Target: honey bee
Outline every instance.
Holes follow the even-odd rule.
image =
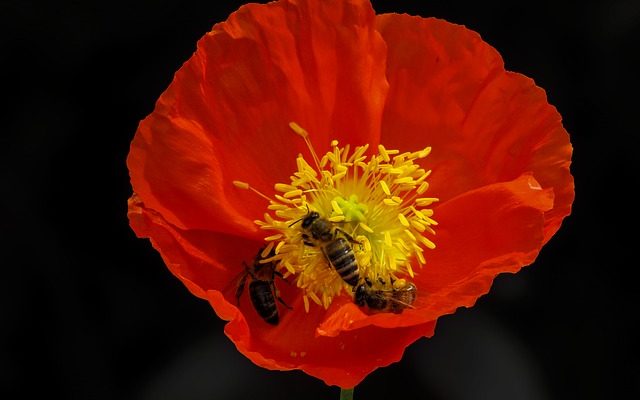
[[[377,312],[387,312],[400,313],[407,308],[413,308],[413,304],[417,296],[417,288],[413,283],[407,282],[400,287],[394,287],[393,281],[391,287],[374,288],[372,282],[366,277],[354,290],[354,302],[361,307],[366,306],[370,309]],[[380,282],[384,285],[384,280]]]
[[[243,294],[245,285],[248,278],[251,277],[248,290],[251,301],[258,314],[268,323],[276,326],[279,322],[279,315],[276,303],[276,299],[287,308],[292,309],[282,299],[277,293],[274,281],[276,276],[283,278],[282,274],[276,270],[276,262],[272,261],[264,263],[259,262],[264,259],[272,257],[276,254],[273,249],[267,257],[262,258],[262,252],[265,248],[261,248],[255,257],[252,266],[248,266],[244,261],[243,263],[245,270],[238,284],[236,291],[236,302],[239,305],[241,295]]]
[[[344,281],[351,286],[356,286],[360,278],[359,269],[354,252],[350,243],[360,244],[354,239],[349,234],[335,226],[335,223],[321,217],[319,213],[315,211],[309,211],[305,216],[289,225],[292,226],[301,221],[303,243],[307,245],[320,247],[326,259]]]

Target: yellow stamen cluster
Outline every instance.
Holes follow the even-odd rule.
[[[255,221],[262,229],[273,232],[266,237],[267,244],[266,253],[275,248],[275,256],[263,262],[278,260],[281,269],[286,269],[286,274],[295,276],[296,285],[304,290],[305,309],[309,310],[309,299],[326,308],[344,288],[350,295],[352,289],[329,264],[321,242],[308,240],[302,227],[302,219],[312,211],[318,212],[321,218],[329,220],[336,237],[350,237],[355,240],[350,243],[358,264],[361,279],[366,277],[373,281],[392,281],[414,276],[413,261],[421,266],[425,264],[424,248],[433,249],[436,245],[424,235],[435,235],[433,213],[429,206],[439,199],[432,197],[423,197],[429,186],[427,179],[431,172],[420,167],[415,161],[427,157],[431,150],[430,146],[420,151],[401,153],[378,145],[378,154],[368,158],[365,154],[370,146],[357,146],[352,153],[348,144],[342,148],[336,140],[331,142],[332,150],[319,159],[312,147],[306,131],[294,123],[290,123],[291,128],[305,139],[314,160],[315,168],[310,165],[301,154],[297,158],[297,170],[290,178],[290,183],[275,183],[275,190],[279,192],[267,207],[272,213],[264,213],[264,220]],[[246,183],[234,182],[239,187],[250,188]]]

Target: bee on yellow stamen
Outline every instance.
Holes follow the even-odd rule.
[[[303,301],[308,312],[310,301],[326,308],[343,292],[352,297],[354,288],[360,281],[390,281],[414,278],[414,264],[421,266],[427,262],[423,250],[436,248],[430,237],[435,235],[432,206],[439,198],[423,196],[429,187],[427,180],[431,172],[422,168],[416,161],[427,157],[431,151],[430,147],[417,151],[404,153],[379,145],[377,154],[369,157],[365,154],[370,146],[357,146],[351,153],[349,144],[341,148],[337,140],[331,141],[331,150],[320,159],[312,147],[308,132],[292,121],[290,128],[306,141],[315,169],[300,155],[296,158],[297,169],[288,183],[276,183],[274,187],[278,194],[272,199],[257,191],[245,182],[233,181],[236,187],[253,191],[269,201],[268,212],[264,214],[264,219],[256,222],[266,232],[265,239],[269,244],[273,241],[275,250],[274,261],[279,261],[279,268],[285,270],[287,276],[293,275],[297,286],[304,290]],[[314,232],[310,225],[322,221]]]

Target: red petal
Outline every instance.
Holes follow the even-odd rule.
[[[243,269],[242,262],[253,259],[261,243],[227,235],[208,231],[188,230],[182,230],[171,225],[158,213],[153,210],[148,209],[138,196],[134,195],[129,200],[129,207],[128,216],[130,224],[138,237],[150,239],[153,246],[161,255],[165,263],[172,273],[183,282],[192,293],[201,298],[207,298],[206,291],[214,289],[228,292],[230,299],[235,289],[234,283]]]
[[[545,241],[557,230],[563,217],[569,214],[573,198],[573,179],[569,171],[572,150],[567,132],[563,129],[560,116],[555,109],[547,103],[545,93],[526,77],[505,71],[500,55],[476,33],[458,25],[435,19],[425,19],[403,15],[388,14],[377,16],[378,27],[388,45],[387,77],[391,85],[383,118],[382,141],[387,147],[410,150],[432,145],[433,151],[427,161],[428,167],[434,169],[431,178],[432,195],[445,200],[469,190],[497,182],[510,181],[530,171],[543,188],[553,188],[555,195],[554,209],[547,213]]]
[[[404,328],[387,329],[371,326],[352,331],[346,331],[335,337],[319,336],[315,335],[315,329],[325,311],[314,306],[309,314],[304,314],[304,307],[300,303],[294,306],[294,311],[284,316],[279,326],[262,328],[265,324],[251,324],[241,317],[230,321],[225,328],[225,332],[236,345],[239,351],[258,365],[265,368],[279,370],[301,369],[308,374],[322,380],[328,385],[335,385],[345,388],[351,388],[357,385],[372,371],[400,360],[405,348],[419,338],[432,336],[435,328],[435,321],[420,325]],[[215,293],[211,293],[210,302],[215,307],[224,300]]]
[[[331,315],[317,328],[320,334],[334,337],[344,331],[356,330],[369,326],[388,328],[413,326],[430,322],[463,306],[470,307],[482,295],[489,291],[492,281],[499,273],[510,272],[515,273],[523,266],[532,263],[543,245],[544,213],[553,207],[553,195],[550,189],[542,190],[532,176],[524,175],[514,181],[491,185],[466,193],[442,204],[437,209],[439,225],[436,238],[437,248],[427,253],[427,265],[417,271],[414,281],[419,290],[414,309],[406,309],[401,314],[383,313],[368,315],[347,299],[341,298],[333,302]]]
[[[343,333],[334,337],[318,336],[317,328],[328,312],[314,305],[309,314],[305,312],[299,289],[293,285],[280,281],[275,282],[282,298],[294,309],[288,310],[280,308],[281,320],[277,326],[272,326],[261,320],[251,305],[245,292],[238,308],[235,303],[236,284],[242,269],[242,261],[252,259],[260,244],[228,236],[204,231],[182,231],[170,225],[158,213],[147,209],[135,195],[129,202],[129,217],[131,225],[140,237],[149,237],[169,268],[196,296],[207,299],[221,318],[230,321],[225,328],[225,332],[243,354],[257,364],[266,368],[282,370],[299,369],[332,385],[348,388],[356,385],[369,373],[375,369],[400,360],[405,347],[419,338],[432,335],[436,323],[430,322],[422,325],[390,330],[372,326],[356,331]],[[391,341],[394,346],[380,346],[386,341]],[[256,250],[251,254],[246,254],[249,249]]]
[[[273,194],[273,183],[287,181],[296,164],[295,157],[300,152],[307,154],[303,141],[289,129],[288,122],[295,121],[308,130],[318,151],[322,153],[328,149],[330,138],[347,139],[353,144],[378,141],[380,121],[387,87],[384,71],[385,45],[375,28],[374,14],[368,1],[341,2],[281,1],[265,5],[251,4],[243,7],[199,41],[196,53],[176,74],[174,81],[158,101],[155,111],[141,123],[132,144],[128,161],[133,189],[150,209],[156,210],[174,226],[184,229],[201,229],[258,236],[252,222],[265,208],[264,199],[233,187],[232,180],[245,180],[267,194]]]
[[[424,294],[416,302],[427,319],[453,312],[459,307],[471,307],[480,296],[488,292],[494,279],[498,274],[507,272],[514,273],[535,260],[544,242],[544,213],[552,208],[554,201],[552,189],[542,189],[531,175],[523,175],[514,181],[490,185],[464,194],[444,203],[437,208],[438,221],[437,248],[428,253],[427,265],[420,270],[414,282]]]

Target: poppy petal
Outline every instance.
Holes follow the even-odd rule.
[[[255,254],[246,254],[247,249],[258,249],[256,243],[226,235],[204,231],[183,231],[170,225],[157,213],[146,208],[135,194],[129,201],[129,217],[131,225],[139,237],[149,237],[172,273],[181,280],[194,295],[208,300],[220,318],[230,321],[225,328],[225,332],[241,352],[259,366],[277,370],[300,369],[332,385],[352,387],[359,383],[366,375],[375,369],[400,360],[405,347],[419,338],[433,335],[435,323],[431,322],[419,326],[390,330],[372,326],[355,332],[347,332],[334,338],[318,336],[315,330],[327,313],[322,307],[312,307],[309,313],[305,312],[298,290],[294,285],[278,282],[278,289],[282,297],[291,306],[293,310],[282,309],[281,322],[275,327],[261,320],[248,300],[242,301],[238,307],[233,298],[240,273],[243,253],[245,259],[252,259]],[[386,340],[393,340],[394,346],[379,346]]]
[[[141,122],[131,147],[128,163],[133,188],[148,209],[156,210],[172,225],[181,229],[197,229],[231,233],[258,238],[258,232],[252,221],[265,209],[264,200],[233,187],[232,180],[243,180],[267,194],[272,194],[274,182],[284,182],[295,168],[295,156],[304,150],[304,142],[288,128],[289,121],[295,121],[312,133],[312,140],[319,149],[327,147],[331,138],[348,138],[351,143],[377,143],[384,100],[388,86],[384,72],[385,44],[375,28],[374,13],[368,1],[281,1],[264,5],[250,4],[242,7],[200,40],[196,52],[176,74],[173,82],[159,100],[153,113]]]
[[[414,282],[418,288],[418,296],[413,308],[405,309],[402,314],[384,313],[368,315],[350,301],[335,302],[336,309],[318,328],[320,335],[335,336],[346,330],[356,330],[368,326],[376,326],[385,328],[402,327],[423,324],[455,311],[459,306],[471,307],[479,297],[487,293],[493,280],[501,272],[515,272],[534,261],[543,244],[544,213],[553,206],[553,192],[549,189],[543,190],[531,175],[523,175],[514,181],[486,186],[463,194],[442,204],[437,208],[438,222],[437,247],[429,255],[426,266],[416,272]]]
[[[530,79],[518,74],[505,71],[500,55],[476,33],[464,27],[433,18],[426,19],[404,15],[385,14],[377,16],[378,27],[388,45],[387,77],[391,88],[388,96],[383,119],[382,140],[385,145],[396,148],[421,148],[428,145],[433,147],[429,162],[433,170],[430,180],[433,195],[446,200],[466,191],[497,182],[510,181],[527,172],[531,172],[543,188],[553,188],[555,195],[554,208],[547,213],[545,241],[557,230],[562,219],[569,214],[573,196],[573,180],[569,168],[572,150],[568,135],[562,126],[560,114],[548,103],[544,91]]]
[[[168,268],[195,296],[206,299],[206,291],[212,289],[228,291],[230,299],[235,289],[234,284],[243,270],[242,261],[253,259],[261,243],[245,239],[208,231],[182,230],[171,225],[158,213],[153,210],[148,209],[137,195],[133,195],[129,200],[129,207],[128,216],[130,224],[137,236],[141,238],[149,238],[153,246],[161,255]]]
[[[388,329],[372,326],[352,331],[346,331],[335,337],[319,336],[313,334],[323,312],[318,309],[310,315],[302,318],[285,317],[278,326],[263,332],[264,334],[256,334],[255,327],[241,317],[231,320],[225,327],[225,332],[236,345],[239,351],[259,366],[275,370],[286,370],[299,369],[310,375],[321,379],[328,385],[335,385],[345,388],[352,388],[361,382],[371,371],[400,360],[405,348],[419,338],[433,336],[436,321],[404,328]],[[209,299],[214,308],[221,300],[220,294],[211,291]]]
[[[463,194],[437,207],[439,226],[437,238],[438,247],[432,252],[427,264],[416,277],[415,284],[426,293],[416,302],[417,307],[423,308],[425,316],[435,317],[454,312],[457,307],[472,307],[478,298],[488,292],[495,277],[501,273],[515,273],[525,266],[533,263],[544,243],[544,232],[545,214],[554,206],[554,195],[552,189],[542,189],[532,175],[526,173],[514,181],[490,185]]]

